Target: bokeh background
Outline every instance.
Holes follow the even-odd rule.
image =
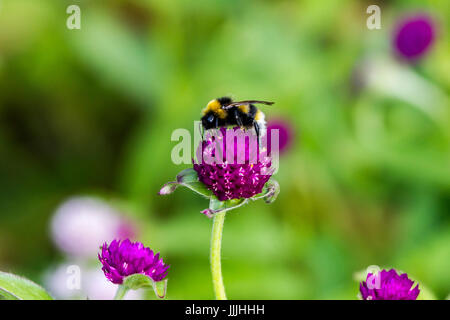
[[[282,188],[278,199],[271,206],[259,201],[228,214],[225,224],[223,246],[223,270],[228,296],[234,299],[357,299],[358,287],[355,274],[370,265],[396,268],[406,272],[442,300],[450,293],[450,80],[449,1],[300,1],[112,0],[106,1],[2,0],[0,10],[0,270],[21,274],[48,287],[59,298],[87,297],[109,298],[113,293],[95,295],[87,287],[105,279],[82,272],[84,287],[75,294],[65,292],[65,264],[76,264],[93,273],[101,269],[96,257],[97,243],[113,220],[122,223],[121,232],[159,251],[170,266],[168,299],[213,299],[208,257],[211,221],[200,213],[209,203],[185,189],[166,197],[156,196],[160,187],[189,165],[174,165],[171,160],[171,132],[178,127],[195,131],[193,121],[199,119],[201,110],[210,99],[230,94],[239,99],[261,99],[277,101],[273,107],[263,107],[268,120],[280,121],[289,127],[289,145],[281,156],[277,178]],[[392,46],[395,27],[403,17],[419,12],[428,14],[434,23],[435,41],[425,54],[412,62],[401,58]],[[66,8],[73,3],[81,7],[81,30],[68,30]],[[381,30],[368,30],[366,8],[373,3],[381,7]],[[82,249],[93,244],[95,250]]]

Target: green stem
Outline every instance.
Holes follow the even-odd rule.
[[[225,212],[219,212],[214,215],[211,242],[210,260],[211,266],[212,278],[215,295],[217,300],[227,300],[226,296],[223,280],[221,268],[221,244],[223,227],[225,216]]]
[[[115,295],[114,300],[123,300],[124,296],[125,296],[129,289],[125,286],[123,285],[119,285]]]

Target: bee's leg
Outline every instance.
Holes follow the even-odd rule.
[[[242,129],[243,125],[241,118],[239,118],[239,116],[237,112],[235,112],[235,116],[236,122]]]
[[[241,128],[244,126],[241,119],[238,117],[236,117],[236,120],[238,124]]]
[[[259,125],[255,120],[253,123],[254,127],[258,140],[259,142],[260,134],[260,129]]]
[[[229,115],[230,117],[234,117],[235,119],[236,124],[241,128],[243,127],[243,123],[241,118],[239,117],[239,113],[237,109],[236,108],[232,108],[231,110],[230,108]],[[231,126],[231,123],[230,124]]]

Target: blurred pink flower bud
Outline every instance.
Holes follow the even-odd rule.
[[[105,241],[110,241],[116,238],[134,237],[134,228],[130,222],[122,218],[119,212],[103,201],[99,199],[90,197],[75,197],[66,201],[56,209],[55,213],[51,221],[51,235],[53,240],[57,247],[65,253],[73,257],[80,258],[90,258],[95,259],[99,248]]]
[[[430,15],[423,13],[409,16],[399,20],[393,35],[393,46],[397,54],[405,60],[411,61],[419,59],[425,56],[435,42],[436,32],[436,27],[435,23]]]
[[[270,154],[271,148],[271,142],[272,130],[278,130],[279,141],[278,147],[280,154],[285,153],[291,146],[293,142],[294,138],[294,130],[291,122],[286,119],[282,118],[278,118],[268,122],[267,126],[268,148]]]

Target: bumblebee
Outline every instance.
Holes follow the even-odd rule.
[[[217,99],[211,100],[203,110],[201,121],[202,126],[205,130],[212,129],[216,129],[221,127],[234,126],[239,126],[248,129],[254,128],[257,136],[264,135],[266,130],[265,117],[263,112],[257,108],[254,104],[259,104],[272,105],[274,102],[255,100],[246,100],[234,102],[230,97],[222,97]]]

